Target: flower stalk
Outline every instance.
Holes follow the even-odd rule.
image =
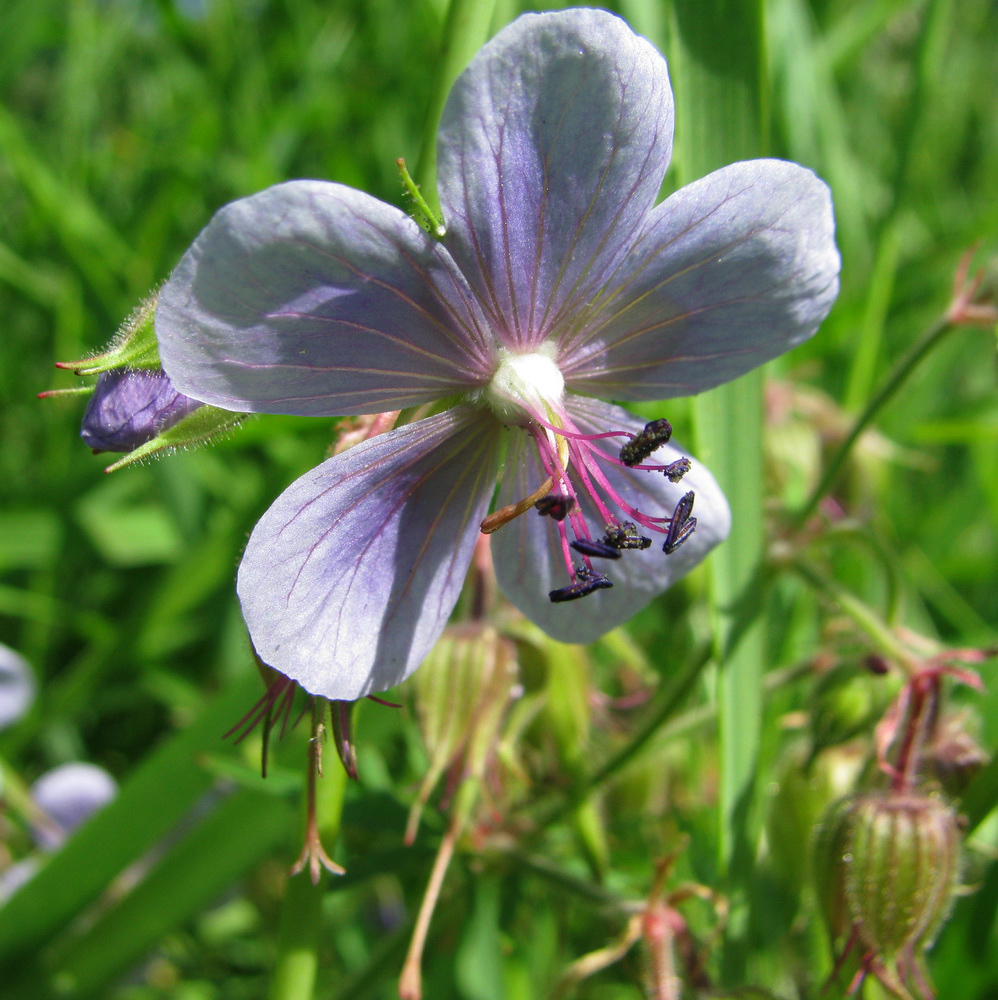
[[[869,399],[848,433],[826,465],[823,476],[806,501],[792,516],[792,526],[801,527],[816,510],[821,501],[834,487],[849,456],[858,439],[885,406],[889,404],[911,375],[921,364],[955,329],[966,326],[994,327],[998,320],[991,290],[985,286],[986,273],[983,269],[972,277],[968,276],[972,249],[962,256],[955,271],[951,301],[944,314],[934,322],[896,363],[878,389]]]

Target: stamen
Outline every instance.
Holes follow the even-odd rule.
[[[629,549],[642,550],[649,548],[653,542],[650,538],[640,535],[635,524],[629,520],[619,524],[608,523],[605,528],[605,533],[601,540],[605,544],[621,550]]]
[[[616,560],[621,558],[621,553],[618,548],[602,542],[584,538],[577,538],[570,542],[572,548],[586,556],[612,559]]]
[[[485,517],[480,524],[480,529],[483,534],[491,534],[510,521],[524,513],[549,494],[553,484],[553,477],[549,478],[527,497],[513,504],[508,505],[493,512]]]
[[[678,483],[690,469],[691,465],[690,459],[686,457],[682,457],[666,466],[663,471],[666,478],[674,483]]]
[[[556,521],[561,522],[571,512],[575,505],[574,497],[558,493],[550,493],[546,496],[535,501],[534,505],[539,514],[549,516]]]
[[[608,589],[613,586],[612,582],[605,576],[582,566],[576,568],[574,573],[575,581],[572,585],[549,592],[549,599],[554,603],[560,603],[578,599],[600,589]]]
[[[622,446],[619,455],[620,461],[625,465],[630,467],[638,464],[650,455],[660,446],[668,442],[672,434],[671,424],[664,417],[646,424],[643,430]]]
[[[683,496],[676,505],[663,547],[663,551],[667,554],[672,554],[692,535],[696,527],[697,519],[690,517],[696,495],[692,490]]]

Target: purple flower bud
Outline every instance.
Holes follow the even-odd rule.
[[[34,699],[35,689],[34,679],[29,665],[17,652],[0,643],[0,730],[10,726],[25,714]]]
[[[59,846],[66,836],[115,797],[117,790],[116,782],[104,769],[89,763],[76,762],[63,765],[45,773],[31,787],[31,796],[52,823],[35,829],[36,838],[43,848],[53,850]]]
[[[128,452],[151,440],[204,404],[179,393],[163,370],[137,370],[121,369],[102,373],[83,417],[81,436],[87,445],[97,451]]]

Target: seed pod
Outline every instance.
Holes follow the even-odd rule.
[[[886,793],[861,795],[832,805],[816,839],[816,882],[833,938],[839,938],[852,926],[866,949],[889,964],[905,947],[921,951],[929,947],[949,913],[959,869],[960,836],[955,813],[939,799],[917,794]]]
[[[832,942],[838,942],[845,938],[852,926],[852,918],[847,904],[845,887],[849,853],[848,843],[853,809],[855,802],[854,798],[844,798],[832,803],[826,811],[815,832],[812,851],[812,865],[815,890]]]

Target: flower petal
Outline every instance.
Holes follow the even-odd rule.
[[[699,392],[730,380],[792,348],[814,334],[837,296],[840,259],[835,244],[831,197],[827,186],[807,169],[783,161],[761,160],[732,164],[680,190],[656,208],[616,278],[606,290],[604,302],[584,333],[560,342],[560,363],[568,385],[575,391],[624,399],[664,399]]]
[[[448,233],[444,241],[479,295],[499,337],[508,345],[525,350],[546,339],[553,328],[571,322],[580,305],[592,297],[628,250],[657,195],[671,155],[674,102],[664,59],[646,40],[633,34],[623,21],[601,10],[576,10],[520,17],[485,46],[455,83],[444,110],[438,136],[439,191]]]
[[[185,255],[160,294],[155,317],[163,367],[184,394],[229,410],[314,415],[343,415],[385,411],[423,403],[476,385],[490,373],[491,353],[471,306],[471,293],[447,253],[402,212],[352,188],[324,182],[293,181],[222,207]]]
[[[293,483],[266,512],[253,531],[239,571],[238,590],[251,638],[260,657],[310,692],[334,699],[355,699],[398,683],[417,667],[440,634],[458,597],[495,481],[499,426],[485,411],[464,406],[404,426],[363,443],[327,461]]]
[[[695,493],[696,531],[670,556],[662,551],[663,535],[655,535],[650,549],[625,551],[619,561],[595,564],[611,578],[613,589],[599,590],[577,601],[554,604],[547,598],[550,591],[569,584],[556,525],[549,519],[530,511],[501,528],[493,537],[493,554],[498,582],[505,595],[530,619],[559,641],[587,644],[627,620],[696,565],[729,533],[730,513],[726,499],[708,470],[696,462],[680,483],[672,483],[660,473],[604,465],[608,479],[625,501],[649,515],[669,516],[681,497],[692,489]],[[530,494],[544,479],[534,446],[526,434],[518,434],[510,447],[497,506],[505,505]],[[569,397],[566,405],[579,430],[589,434],[619,429],[639,432],[645,423],[621,409],[595,400]],[[594,537],[601,535],[604,523],[592,502],[582,495],[581,506]],[[656,462],[669,463],[683,456],[673,445],[664,445],[655,455]]]

